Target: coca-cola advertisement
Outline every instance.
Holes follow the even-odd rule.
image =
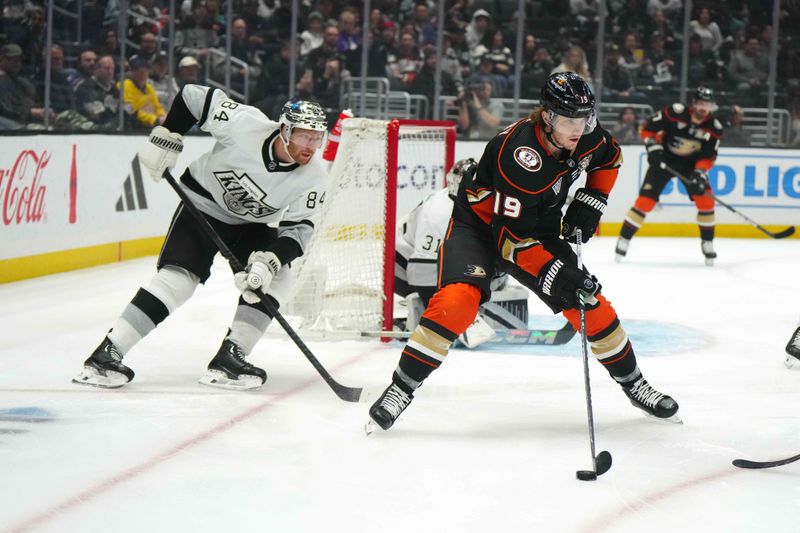
[[[45,216],[47,188],[44,176],[52,154],[46,150],[22,150],[8,167],[0,168],[0,199],[2,203],[2,223],[6,226],[24,224],[33,224],[41,222]]]

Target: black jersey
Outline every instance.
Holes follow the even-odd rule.
[[[659,142],[664,146],[664,161],[671,166],[687,173],[696,168],[707,170],[712,167],[716,158],[723,130],[722,124],[710,113],[700,125],[693,123],[691,117],[691,108],[679,103],[675,103],[667,106],[650,117],[644,124],[641,131],[642,138],[647,142]]]
[[[619,145],[608,132],[598,125],[594,131],[582,137],[572,155],[562,159],[556,157],[543,145],[544,131],[529,119],[524,119],[504,129],[488,143],[472,179],[465,177],[461,184],[453,212],[454,219],[474,226],[491,236],[502,259],[515,263],[533,275],[554,256],[541,244],[560,235],[561,210],[566,200],[569,188],[580,176],[583,171],[587,172],[586,187],[608,196],[615,182],[622,157]]]

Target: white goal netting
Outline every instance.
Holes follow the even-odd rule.
[[[401,120],[397,136],[390,134],[390,122],[358,118],[344,120],[338,153],[330,172],[330,180],[323,204],[323,213],[306,254],[292,265],[296,276],[293,296],[281,310],[300,330],[338,331],[378,331],[391,324],[391,286],[394,267],[394,248],[387,248],[387,233],[394,235],[396,223],[431,192],[444,186],[446,161],[452,161],[453,136],[447,135],[447,127],[422,124],[405,125]]]

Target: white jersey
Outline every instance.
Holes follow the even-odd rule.
[[[453,206],[453,201],[448,194],[447,188],[429,194],[423,201],[398,223],[396,239],[396,255],[406,263],[405,270],[406,279],[409,285],[420,287],[435,287],[437,283],[437,260],[439,247],[444,239],[452,212]],[[398,271],[399,263],[396,267],[396,274],[402,275],[402,270]]]
[[[211,133],[216,142],[212,150],[191,163],[189,169],[192,179],[180,181],[192,200],[202,212],[227,224],[262,223],[278,226],[278,237],[292,237],[304,251],[312,235],[315,223],[320,215],[328,179],[321,155],[317,153],[307,165],[284,163],[275,158],[276,143],[283,142],[279,139],[280,123],[269,120],[258,108],[234,102],[223,91],[191,84],[184,87],[181,94],[187,108],[196,119],[201,130]]]

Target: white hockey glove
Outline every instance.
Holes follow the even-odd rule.
[[[242,296],[247,303],[255,304],[259,302],[260,298],[254,291],[266,292],[273,278],[281,267],[281,263],[275,254],[271,252],[259,251],[251,253],[249,258],[248,265],[244,271],[236,273],[233,281],[242,294]]]
[[[159,181],[162,177],[165,170],[172,170],[176,163],[179,153],[183,150],[182,135],[171,132],[163,126],[155,126],[151,132],[145,145],[141,147],[138,153],[138,157],[141,164],[155,181]]]
[[[470,349],[473,349],[482,344],[493,339],[496,335],[496,333],[493,329],[479,313],[472,324],[468,327],[466,331],[459,336],[458,339],[464,346]]]

